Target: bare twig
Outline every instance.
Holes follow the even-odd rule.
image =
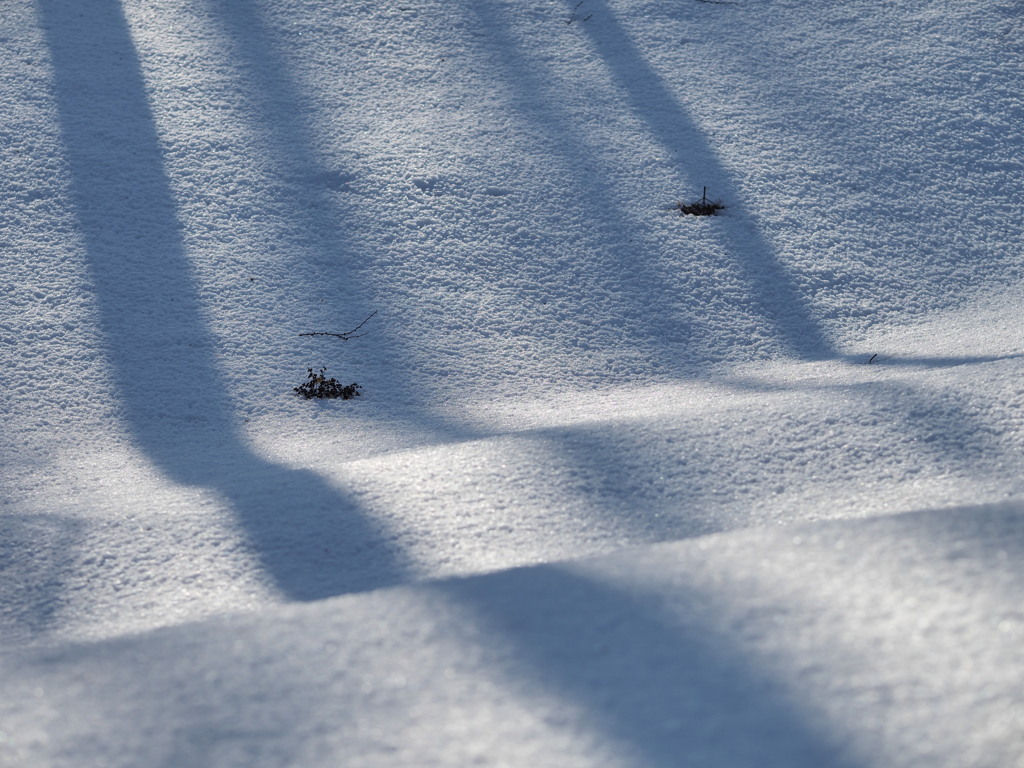
[[[349,331],[340,333],[328,332],[310,332],[297,334],[300,336],[330,336],[338,338],[345,341],[365,335],[365,333],[361,334],[356,334],[379,310],[375,310],[353,329]]]
[[[593,14],[591,14],[581,19],[577,16],[576,12],[580,7],[583,4],[584,0],[580,0],[574,8],[572,13],[569,18],[566,22],[567,25],[571,25],[575,21],[580,20],[584,21],[588,21],[592,18]]]

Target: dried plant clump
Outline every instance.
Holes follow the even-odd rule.
[[[325,374],[326,368],[322,367],[318,373],[311,368],[307,369],[308,373],[307,380],[302,384],[292,389],[296,394],[307,399],[340,399],[347,400],[361,395],[361,385],[354,383],[347,385],[342,385],[334,378],[327,378]]]
[[[702,198],[690,204],[685,204],[680,201],[677,206],[682,215],[707,216],[717,215],[718,212],[726,207],[719,201],[710,200],[707,196],[707,188],[704,186]]]

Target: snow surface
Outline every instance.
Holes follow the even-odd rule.
[[[1018,0],[808,3],[804,0],[250,0],[8,0],[0,3],[0,415],[0,766],[106,766],[1024,766],[1024,235],[1024,8]],[[353,401],[304,401],[290,390],[318,368],[365,390]],[[717,218],[679,215],[704,189],[727,206]],[[351,330],[377,311],[351,341],[299,333]]]

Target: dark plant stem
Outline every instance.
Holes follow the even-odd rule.
[[[366,334],[356,334],[373,316],[377,314],[378,310],[375,310],[353,329],[347,332],[338,333],[332,332],[310,332],[297,334],[300,336],[330,336],[338,338],[344,341],[354,338],[358,338]]]

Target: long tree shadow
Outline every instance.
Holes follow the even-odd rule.
[[[720,598],[702,588],[673,587],[669,576],[648,594],[564,565],[549,565],[436,584],[434,589],[475,611],[485,643],[493,632],[495,648],[509,648],[497,669],[512,679],[570,701],[586,712],[587,727],[624,745],[633,764],[649,766],[720,766],[762,768],[769,766],[853,766],[865,764],[851,748],[848,734],[863,729],[864,723],[826,723],[801,696],[805,683],[776,677],[736,640],[743,632],[723,632],[715,616]],[[1001,597],[1005,606],[1013,605],[1013,596],[998,591],[1014,584],[1024,540],[1024,518],[1018,505],[996,504],[945,510],[929,510],[866,520],[818,523],[815,529],[827,543],[824,552],[841,552],[834,539],[879,564],[872,572],[885,572],[894,542],[900,542],[906,557],[897,570],[940,572],[957,569],[970,574],[964,594],[981,584],[994,591],[983,598]],[[771,616],[771,599],[761,609]]]
[[[322,321],[316,307],[306,306],[311,322],[323,322],[323,327],[305,327],[301,330],[349,329],[373,310],[389,309],[365,304],[373,292],[372,253],[355,245],[355,236],[339,227],[339,216],[354,215],[328,191],[338,188],[339,180],[349,174],[330,165],[328,146],[337,138],[332,132],[325,140],[309,106],[309,88],[294,75],[289,53],[269,10],[252,3],[235,3],[228,0],[207,0],[205,4],[231,48],[231,67],[238,73],[249,123],[246,128],[258,137],[264,153],[261,159],[281,174],[279,189],[265,192],[272,207],[287,211],[287,236],[292,242],[290,270],[308,275],[307,285],[330,297],[330,306],[360,306],[359,310],[340,319],[330,307]],[[412,406],[397,410],[391,417],[406,422],[410,432],[447,439],[464,439],[474,436],[474,431],[433,415],[425,404],[425,396],[412,380],[413,374],[403,362],[401,342],[388,329],[387,321],[377,316],[368,328],[376,348],[389,350],[389,361],[383,364],[390,399]],[[337,355],[342,345],[334,339],[317,339],[327,355]]]
[[[880,366],[894,366],[912,368],[935,369],[1000,362],[1024,357],[1024,353],[1013,353],[998,355],[888,355],[883,352],[874,358],[868,357],[871,362]],[[860,359],[851,359],[851,362],[865,362],[862,355]]]
[[[589,37],[613,78],[620,85],[620,93],[632,103],[634,115],[645,123],[651,134],[682,164],[699,169],[706,184],[728,196],[729,218],[736,220],[736,226],[730,222],[719,228],[725,247],[751,288],[751,299],[758,313],[772,324],[779,340],[789,353],[803,359],[822,359],[834,356],[834,349],[807,302],[782,264],[770,243],[762,235],[753,214],[745,207],[732,173],[723,164],[701,128],[681,105],[617,21],[606,0],[588,0],[587,12],[594,15],[589,23],[578,25]],[[570,11],[576,3],[565,0]]]
[[[201,304],[185,248],[139,61],[118,0],[38,0],[54,69],[55,97],[71,180],[71,189],[112,375],[115,379],[122,417],[137,444],[165,475],[176,482],[208,488],[220,493],[231,505],[254,554],[279,590],[291,599],[309,600],[403,581],[404,563],[385,532],[368,520],[355,503],[312,472],[287,468],[255,455],[237,431],[225,380],[218,369],[217,342],[203,318],[208,309]]]
[[[658,145],[664,148],[682,173],[705,184],[728,201],[727,215],[719,218],[716,229],[730,263],[728,269],[746,284],[746,306],[732,306],[736,312],[748,312],[766,323],[783,353],[805,360],[834,358],[835,350],[804,296],[759,228],[756,218],[743,203],[733,172],[727,169],[699,125],[680,103],[618,23],[612,10],[601,0],[595,0],[587,5],[588,21],[572,26],[587,36],[604,63],[618,94],[632,106],[631,111]],[[589,165],[601,165],[601,153],[580,137],[582,133],[569,116],[559,118],[560,105],[551,100],[539,109],[525,111],[542,131],[552,132],[551,141],[565,154],[566,166],[576,168],[580,190],[607,189],[597,199],[605,215],[615,217],[606,202],[616,196],[608,189],[609,167],[590,170]],[[509,86],[518,92],[523,104],[534,104],[546,85],[537,68],[552,65],[530,60],[517,41],[502,31],[509,22],[489,3],[477,3],[471,8],[495,39],[494,55],[502,62]],[[659,308],[649,300],[665,291],[654,271],[644,279],[652,286],[652,293],[637,298],[645,316],[652,316]],[[614,266],[615,271],[628,274],[645,268],[632,258]],[[576,13],[577,2],[566,0],[566,16]],[[632,232],[634,228],[620,214],[620,223]],[[689,339],[694,352],[701,346],[697,339]],[[664,318],[660,318],[658,332],[664,334]],[[578,159],[589,158],[582,167]]]
[[[649,766],[727,766],[734,768],[777,766],[854,766],[857,762],[790,692],[703,617],[705,596],[676,594],[674,599],[691,606],[686,627],[666,615],[655,594],[648,598],[558,566],[541,566],[499,574],[437,584],[439,592],[474,610],[484,634],[494,632],[496,645],[515,649],[502,672],[514,679],[539,681],[545,690],[566,698],[587,712],[587,727],[623,745],[634,764]]]
[[[0,618],[0,645],[11,647],[20,641],[45,635],[56,622],[62,607],[66,584],[76,554],[75,547],[85,536],[85,526],[81,522],[50,514],[28,514],[5,510],[0,513],[0,603],[3,607],[3,614]]]

